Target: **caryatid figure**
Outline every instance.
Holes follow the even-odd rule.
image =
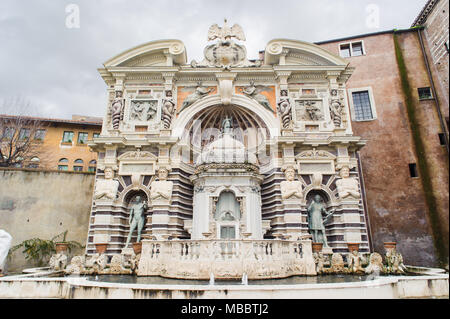
[[[351,177],[350,176],[350,170],[348,166],[345,166],[341,168],[340,173],[341,179],[337,180],[336,183],[338,193],[340,198],[342,199],[348,197],[360,198],[360,195],[357,178]]]
[[[175,111],[175,104],[174,100],[172,96],[172,92],[173,91],[170,90],[166,91],[166,97],[163,101],[162,118],[163,124],[165,129],[169,129],[171,125],[173,116]]]
[[[328,213],[325,208],[321,195],[315,195],[312,201],[307,210],[308,214],[308,225],[311,232],[313,238],[313,242],[318,243],[323,243],[323,247],[328,247],[327,241],[325,233],[325,228],[324,224],[333,213]],[[325,218],[322,217],[325,216]]]
[[[288,95],[288,91],[286,90],[281,90],[280,95],[281,95],[280,100],[278,104],[278,111],[282,120],[283,128],[288,128],[291,124],[292,120],[291,105],[289,101]]]
[[[101,179],[97,180],[96,185],[95,193],[94,195],[94,199],[100,199],[105,198],[110,200],[114,200],[116,199],[116,195],[119,187],[119,181],[115,180],[114,177],[114,172],[112,168],[108,167],[104,169],[105,179],[101,180]]]
[[[286,181],[282,181],[280,184],[282,199],[288,199],[294,197],[294,198],[303,199],[302,184],[300,181],[295,181],[295,169],[291,166],[290,166],[285,169],[284,174],[285,172]]]
[[[159,200],[165,200],[170,201],[172,195],[173,183],[172,181],[167,181],[168,175],[168,170],[164,168],[160,168],[158,172],[158,174],[159,180],[157,181],[152,182],[151,187],[150,193],[150,197],[152,201]]]
[[[119,125],[122,118],[123,111],[124,105],[123,92],[119,90],[115,92],[115,98],[111,105],[111,120],[113,127],[115,130],[119,129]]]
[[[141,239],[141,233],[145,224],[145,213],[148,207],[147,202],[142,200],[141,196],[137,195],[135,199],[135,203],[131,206],[130,213],[129,217],[130,229],[125,248],[127,247],[131,239],[132,234],[137,227],[137,243],[139,243]]]

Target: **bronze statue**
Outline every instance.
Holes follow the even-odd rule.
[[[145,213],[148,207],[146,201],[142,201],[142,197],[138,195],[135,200],[135,204],[132,205],[130,212],[129,221],[130,225],[130,229],[129,233],[125,247],[127,247],[131,239],[132,234],[137,227],[138,234],[137,241],[135,242],[140,242],[141,238],[141,233],[143,228],[145,224]]]
[[[315,195],[312,201],[307,210],[308,214],[308,221],[309,229],[311,230],[313,238],[313,242],[318,243],[323,243],[324,247],[328,247],[327,241],[325,233],[325,227],[324,225],[334,212],[327,213],[325,206],[320,195]],[[325,219],[323,219],[323,215],[325,215]]]

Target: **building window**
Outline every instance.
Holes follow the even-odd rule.
[[[100,135],[100,133],[93,133],[93,138],[98,138]]]
[[[89,163],[88,171],[91,172],[95,172],[96,170],[97,161],[95,160],[91,160]]]
[[[39,168],[40,159],[38,157],[35,157],[31,158],[29,165],[28,163],[28,168]]]
[[[339,46],[340,56],[344,58],[356,56],[361,56],[365,54],[364,49],[363,43],[364,42],[361,41],[357,42],[340,44]]]
[[[81,159],[78,159],[74,161],[74,163],[78,164],[82,164],[85,162]]]
[[[74,166],[73,169],[74,171],[78,171],[79,172],[83,171],[83,166]]]
[[[22,128],[19,133],[19,139],[21,140],[25,140],[29,139],[31,130],[27,128]]]
[[[68,166],[66,165],[58,165],[58,170],[61,171],[68,171]]]
[[[355,120],[358,121],[372,120],[374,119],[369,93],[368,91],[362,91],[358,92],[353,92],[352,94],[355,117]]]
[[[36,131],[34,137],[35,140],[42,141],[44,140],[46,134],[46,130],[44,129],[39,129],[37,130]]]
[[[62,143],[72,143],[73,139],[74,133],[70,131],[65,131],[63,135],[63,138]]]
[[[59,163],[68,163],[68,159],[67,158],[63,158],[59,160]]]
[[[445,146],[446,144],[445,134],[443,133],[439,133],[438,135],[440,143],[441,146]]]
[[[86,142],[88,138],[88,133],[80,132],[78,135],[78,144],[86,144]]]
[[[410,164],[409,165],[410,177],[414,178],[419,176],[418,175],[417,167],[416,163],[412,163]]]
[[[15,132],[15,128],[11,127],[6,127],[4,131],[3,138],[10,140],[14,137]]]
[[[88,172],[95,172],[96,171],[96,167],[89,166],[88,168]]]
[[[424,87],[426,88],[418,88],[419,100],[432,99],[432,93],[430,88],[428,87]]]

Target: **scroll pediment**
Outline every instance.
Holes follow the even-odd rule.
[[[335,160],[336,156],[327,151],[321,150],[316,150],[315,148],[311,150],[304,151],[297,155],[296,158],[298,160],[325,160]]]
[[[150,152],[137,150],[138,151],[133,151],[127,152],[119,156],[118,159],[120,161],[125,161],[123,160],[130,161],[155,161],[157,160],[157,156],[156,156]]]

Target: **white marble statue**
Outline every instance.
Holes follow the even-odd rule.
[[[0,275],[2,274],[5,268],[6,258],[7,260],[8,253],[11,247],[12,237],[10,234],[5,231],[0,229]]]
[[[159,169],[158,174],[159,180],[157,181],[152,182],[151,187],[150,193],[150,197],[152,201],[159,200],[165,200],[170,201],[170,200],[172,196],[173,182],[171,181],[167,181],[168,175],[168,170],[164,168],[160,168],[162,169]]]
[[[295,170],[293,167],[289,167],[285,169],[284,174],[285,172],[286,181],[281,182],[280,185],[281,189],[282,199],[296,198],[301,199],[303,198],[302,185],[303,184],[299,181],[295,181]]]
[[[57,271],[61,271],[65,269],[67,265],[68,260],[67,255],[66,255],[63,253],[59,253],[52,255],[51,259],[50,257],[49,265],[52,270]]]
[[[124,105],[123,92],[119,90],[115,92],[115,98],[112,103],[111,106],[111,120],[113,127],[115,130],[119,129],[120,121],[122,120],[123,114]]]
[[[341,179],[337,180],[336,183],[337,189],[339,196],[339,198],[343,199],[349,197],[355,198],[359,198],[360,196],[359,188],[357,179],[354,177],[350,177],[350,171],[348,166],[345,166],[341,168],[340,173]]]
[[[348,259],[348,269],[353,273],[360,273],[364,272],[364,269],[362,267],[363,260],[361,254],[356,250],[354,250],[349,254]]]
[[[282,120],[283,128],[286,129],[290,127],[292,123],[292,114],[291,110],[292,108],[289,99],[287,90],[281,90],[280,95],[280,100],[278,103],[278,111]]]
[[[99,199],[106,198],[104,199],[114,200],[116,197],[119,186],[119,182],[117,180],[113,179],[114,177],[114,172],[112,168],[108,167],[104,170],[105,175],[105,179],[101,180],[101,179],[97,180],[96,185],[94,196],[95,199]]]
[[[173,116],[175,111],[175,102],[172,95],[173,95],[171,90],[167,90],[169,91],[166,91],[166,97],[163,101],[162,118],[163,124],[165,129],[169,129],[171,125]]]

